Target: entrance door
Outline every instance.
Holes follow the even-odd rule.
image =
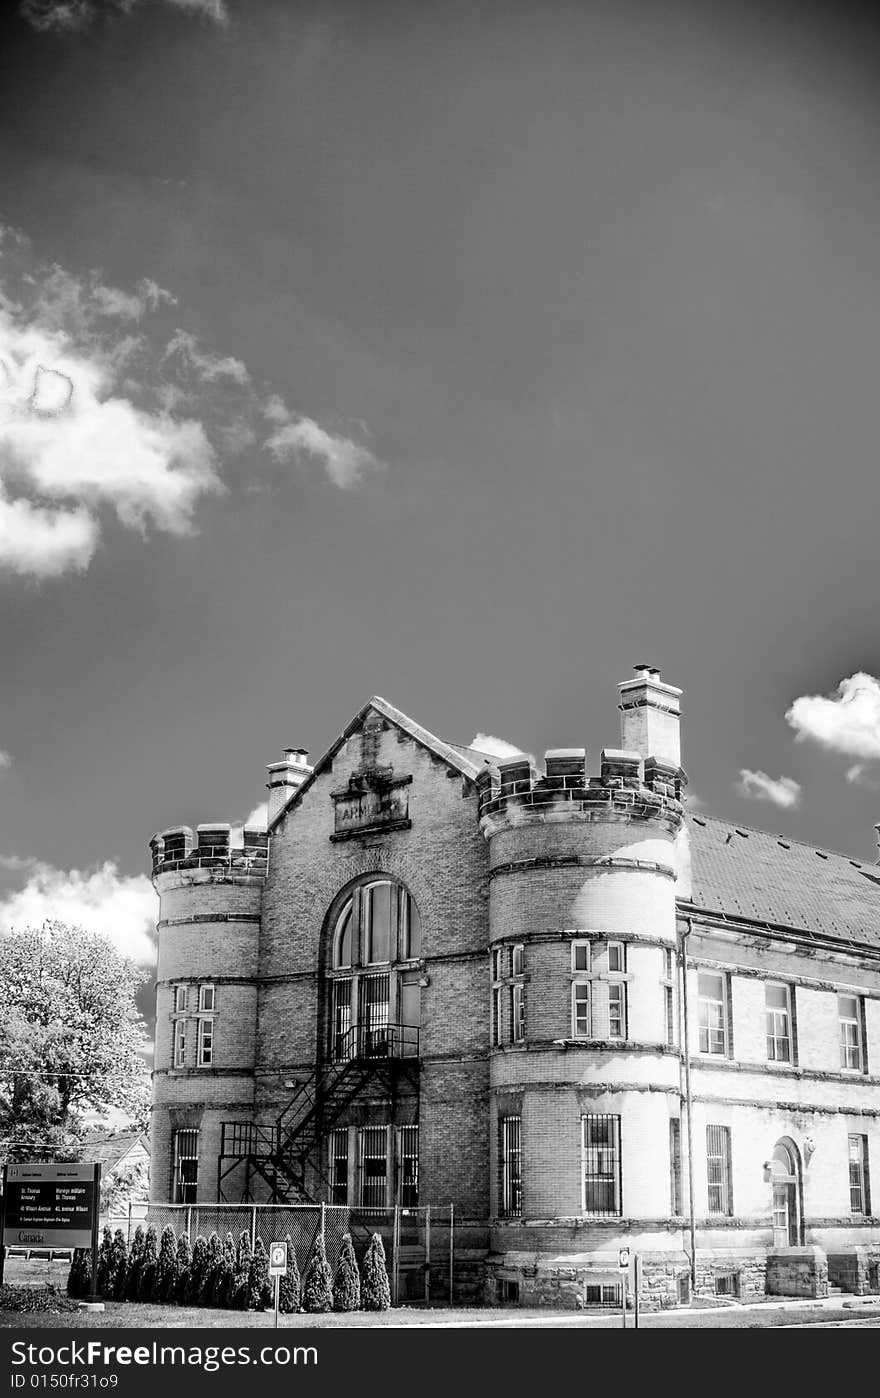
[[[799,1246],[801,1242],[800,1186],[799,1160],[795,1147],[784,1141],[779,1141],[774,1149],[772,1160],[774,1245],[778,1247]]]

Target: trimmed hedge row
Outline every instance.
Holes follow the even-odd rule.
[[[242,1232],[237,1245],[230,1231],[222,1243],[218,1233],[197,1237],[193,1246],[185,1233],[176,1239],[173,1227],[167,1224],[160,1237],[152,1224],[146,1229],[138,1224],[129,1250],[121,1228],[114,1233],[105,1225],[98,1253],[95,1291],[102,1299],[260,1311],[275,1304],[267,1250],[259,1237],[252,1249],[249,1233]],[[345,1233],[335,1279],[327,1259],[322,1236],[318,1233],[302,1284],[290,1234],[286,1237],[288,1269],[279,1286],[279,1310],[285,1313],[367,1310],[384,1310],[390,1307],[390,1289],[381,1235],[373,1234],[366,1252],[362,1280],[351,1238]],[[72,1299],[84,1298],[91,1294],[91,1251],[77,1248],[73,1256],[66,1290]]]

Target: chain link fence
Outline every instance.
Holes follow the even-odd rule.
[[[154,1226],[159,1234],[170,1223],[178,1237],[185,1232],[193,1243],[200,1234],[207,1238],[215,1230],[222,1240],[230,1231],[237,1242],[242,1232],[248,1235],[253,1245],[258,1237],[266,1246],[290,1236],[301,1275],[305,1275],[317,1236],[323,1231],[325,1250],[330,1267],[335,1271],[340,1258],[343,1236],[350,1232],[359,1264],[374,1232],[382,1238],[394,1304],[449,1302],[455,1295],[455,1222],[453,1205],[403,1208],[353,1208],[337,1205],[199,1204],[186,1205],[150,1203],[144,1220],[130,1219],[127,1239],[130,1243],[137,1222]]]

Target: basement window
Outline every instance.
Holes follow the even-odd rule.
[[[740,1297],[740,1272],[724,1272],[715,1275],[715,1294],[719,1296],[725,1296]]]

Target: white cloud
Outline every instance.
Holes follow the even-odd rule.
[[[248,370],[242,361],[232,356],[219,356],[200,350],[197,337],[178,328],[166,348],[162,359],[177,358],[184,369],[192,369],[198,378],[207,383],[212,383],[227,378],[242,386],[248,385],[250,381]]]
[[[11,767],[12,761],[11,755],[7,751],[0,749],[0,770]]]
[[[502,739],[488,734],[477,732],[468,746],[486,754],[502,760],[513,757],[523,755],[521,750]]]
[[[751,799],[764,800],[783,808],[791,808],[799,804],[802,792],[800,784],[795,780],[782,776],[775,780],[762,771],[751,771],[747,769],[741,769],[740,780],[737,784],[737,789],[741,795]]]
[[[9,501],[0,494],[0,568],[19,575],[43,578],[56,577],[70,571],[82,571],[86,569],[97,547],[99,529],[97,521],[86,510],[51,510],[34,506],[24,499]]]
[[[829,751],[864,760],[880,760],[880,680],[865,672],[858,672],[840,681],[835,694],[828,696],[803,696],[796,699],[784,716],[800,741],[811,739]],[[849,771],[857,772],[858,765]]]
[[[18,13],[38,32],[72,33],[82,30],[94,21],[101,8],[127,15],[144,0],[104,0],[103,6],[96,0],[21,0]],[[208,19],[222,27],[228,24],[229,18],[225,0],[164,0],[172,8]]]
[[[306,455],[319,462],[332,482],[342,489],[354,488],[368,473],[382,470],[385,466],[368,449],[349,438],[329,432],[311,418],[303,417],[295,421],[284,423],[266,440],[265,447],[281,462]]]
[[[141,965],[153,965],[156,955],[156,922],[158,901],[149,879],[144,875],[126,876],[119,873],[116,864],[110,860],[90,871],[63,871],[38,861],[26,861],[28,879],[24,886],[0,900],[0,929],[7,930],[13,927],[40,926],[48,918],[107,934],[119,951]]]
[[[265,828],[268,823],[268,802],[262,802],[250,812],[244,823],[245,827],[254,827]]]

